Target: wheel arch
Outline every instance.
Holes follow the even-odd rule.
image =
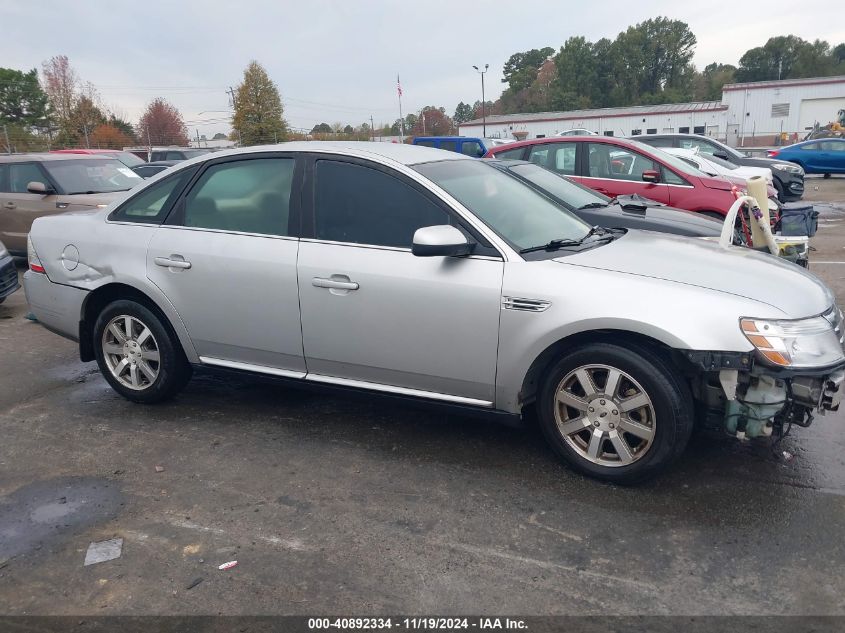
[[[97,316],[107,304],[117,300],[134,300],[151,310],[161,319],[162,323],[175,337],[189,361],[194,363],[198,359],[185,327],[174,307],[166,299],[159,301],[135,286],[121,282],[109,282],[89,292],[83,303],[80,317],[79,334],[80,358],[84,361],[96,360],[93,345],[93,331]]]
[[[568,350],[585,344],[602,342],[628,347],[635,346],[648,349],[679,369],[685,374],[694,370],[686,358],[668,343],[652,336],[628,330],[607,328],[582,331],[561,338],[546,346],[533,360],[523,378],[517,398],[518,409],[523,409],[535,400],[544,375],[559,358]]]

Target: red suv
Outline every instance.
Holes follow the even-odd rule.
[[[492,148],[485,156],[501,159],[518,159],[527,160],[577,181],[609,197],[636,194],[685,210],[700,212],[719,217],[725,215],[736,199],[732,191],[733,183],[724,178],[709,176],[679,158],[634,140],[595,136],[568,137],[533,139]]]

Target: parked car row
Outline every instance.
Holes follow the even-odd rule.
[[[304,384],[385,394],[497,417],[518,417],[531,405],[553,450],[577,470],[611,481],[632,482],[659,472],[682,454],[694,425],[715,423],[739,438],[776,436],[792,425],[808,426],[815,412],[839,408],[845,377],[842,315],[828,287],[796,265],[747,249],[722,248],[714,242],[628,228],[602,228],[577,216],[591,210],[622,218],[626,212],[557,173],[578,181],[627,181],[726,193],[724,182],[704,175],[675,157],[649,154],[648,146],[623,144],[596,137],[562,137],[554,144],[529,143],[515,147],[528,161],[477,160],[455,152],[387,143],[296,143],[223,152],[180,163],[104,208],[37,218],[29,234],[25,289],[32,313],[48,328],[78,342],[82,361],[96,361],[109,384],[126,398],[143,403],[163,401],[181,391],[196,367],[246,372]],[[659,217],[647,203],[644,217]]]
[[[654,134],[650,135],[640,135],[635,138],[643,143],[659,148],[675,148],[694,149],[704,155],[711,155],[741,166],[768,168],[772,170],[774,185],[782,202],[799,200],[803,196],[804,190],[804,170],[800,166],[784,160],[775,160],[771,158],[753,157],[748,156],[710,137],[692,134]]]
[[[507,159],[527,160],[556,173],[564,175],[609,197],[637,195],[671,206],[722,220],[736,199],[734,190],[745,187],[746,180],[710,175],[701,171],[685,160],[635,140],[609,137],[580,135],[527,140],[490,149],[486,156]],[[777,201],[771,200],[770,208],[777,209]],[[769,192],[772,199],[777,196],[773,187]]]

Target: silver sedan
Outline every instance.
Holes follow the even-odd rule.
[[[695,423],[716,423],[740,438],[777,436],[790,423],[806,425],[814,411],[838,407],[845,363],[840,329],[841,315],[828,288],[800,267],[749,250],[662,234],[590,227],[550,198],[485,162],[441,150],[393,144],[312,142],[259,147],[206,155],[180,164],[145,182],[106,209],[37,219],[31,230],[25,288],[32,311],[47,328],[78,341],[82,361],[97,361],[107,381],[123,396],[140,403],[158,402],[179,393],[197,367],[253,372],[294,382],[365,390],[499,416],[518,417],[533,404],[552,448],[574,468],[611,481],[631,482],[660,471],[681,454]]]

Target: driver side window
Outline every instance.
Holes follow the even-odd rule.
[[[386,172],[356,164],[330,160],[318,160],[316,164],[315,219],[315,237],[320,240],[401,248],[411,248],[415,230],[426,226],[450,224],[449,214],[415,188]]]

